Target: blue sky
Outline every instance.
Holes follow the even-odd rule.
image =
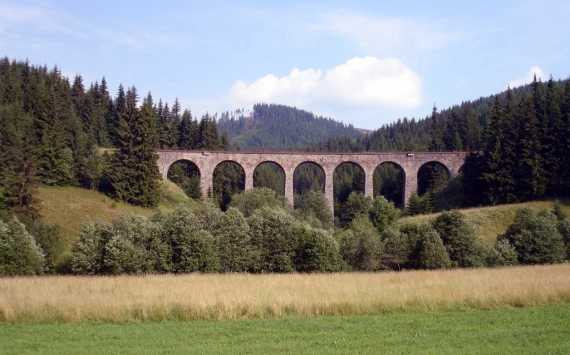
[[[196,116],[240,108],[251,109],[255,102],[279,103],[298,107],[363,128],[374,129],[403,117],[422,118],[430,113],[434,103],[440,108],[500,92],[509,85],[516,86],[530,81],[533,72],[545,80],[551,75],[556,79],[570,77],[570,1],[402,1],[386,3],[382,1],[156,1],[0,1],[0,55],[50,67],[56,65],[71,78],[80,73],[86,85],[105,76],[113,96],[121,82],[125,87],[135,85],[142,97],[151,90],[154,98],[172,103],[176,98]]]

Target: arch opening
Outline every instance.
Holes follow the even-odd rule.
[[[233,161],[224,161],[217,165],[213,172],[213,197],[219,206],[224,211],[226,211],[228,205],[231,201],[232,195],[245,190],[245,170],[241,165]]]
[[[277,195],[285,196],[285,172],[283,168],[278,164],[271,161],[259,163],[255,169],[253,175],[253,187],[264,187],[269,188],[275,191]]]
[[[194,162],[187,160],[179,160],[170,165],[167,174],[167,179],[171,181],[181,188],[187,196],[194,199],[198,199],[202,197],[202,194],[200,184],[201,173],[198,167]]]
[[[346,226],[352,219],[354,210],[352,212],[353,207],[361,208],[365,208],[365,206],[353,206],[353,203],[349,203],[349,196],[354,192],[358,193],[363,200],[361,201],[367,201],[364,197],[365,189],[365,173],[361,166],[352,162],[344,162],[337,166],[333,174],[334,214],[335,218],[339,218],[340,226]],[[362,205],[361,203],[357,203],[354,201],[357,205]]]
[[[418,195],[422,196],[429,192],[435,192],[442,189],[446,184],[449,179],[450,179],[451,175],[447,167],[443,164],[439,162],[435,161],[431,161],[426,163],[422,165],[418,171],[417,175],[418,187]]]
[[[325,191],[325,173],[323,168],[315,162],[305,162],[298,165],[295,169],[293,175],[294,208],[296,208],[300,205],[302,196],[310,191],[314,191],[324,193]]]
[[[404,208],[405,178],[405,173],[403,169],[399,164],[392,162],[386,162],[377,166],[373,174],[373,196],[375,197],[379,195],[384,196],[389,201],[393,202],[396,207],[401,209]]]

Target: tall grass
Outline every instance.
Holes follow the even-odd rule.
[[[158,211],[168,212],[172,210],[180,203],[184,203],[192,208],[196,207],[196,202],[187,197],[179,187],[170,181],[162,180],[160,185],[161,191],[161,203],[158,207],[153,209],[134,206],[122,202],[114,201],[104,194],[93,190],[88,190],[76,187],[40,187],[38,197],[41,202],[40,207],[40,213],[46,222],[59,224],[63,231],[66,243],[70,245],[79,235],[86,217],[108,220],[114,219],[118,213],[133,213],[150,217]]]
[[[495,269],[468,269],[464,270],[367,273],[258,275],[242,274],[225,275],[211,274],[92,277],[57,276],[53,277],[20,277],[0,279],[0,322],[35,323],[132,322],[152,320],[199,320],[331,315],[374,314],[411,311],[488,309],[570,303],[570,264],[547,266],[518,267]]]

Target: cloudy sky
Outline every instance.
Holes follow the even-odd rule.
[[[429,114],[433,105],[442,108],[502,91],[509,85],[516,86],[529,82],[535,73],[544,80],[550,77],[566,79],[570,75],[570,2],[566,1],[367,1],[130,1],[0,1],[0,55],[50,67],[57,65],[69,78],[81,73],[87,85],[105,76],[113,96],[120,82],[126,87],[135,85],[142,97],[151,90],[154,98],[170,102],[176,98],[196,115],[243,108],[248,110],[257,102],[276,103],[295,106],[363,128],[374,129],[403,117],[421,118]]]

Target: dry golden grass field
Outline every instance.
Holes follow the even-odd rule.
[[[260,318],[329,315],[379,314],[394,312],[410,312],[438,310],[492,309],[570,303],[570,264],[516,267],[494,269],[470,269],[439,271],[420,271],[373,273],[301,274],[258,275],[242,274],[207,274],[95,277],[60,276],[0,278],[0,323],[85,323],[114,322],[118,323],[165,320],[196,320]]]

